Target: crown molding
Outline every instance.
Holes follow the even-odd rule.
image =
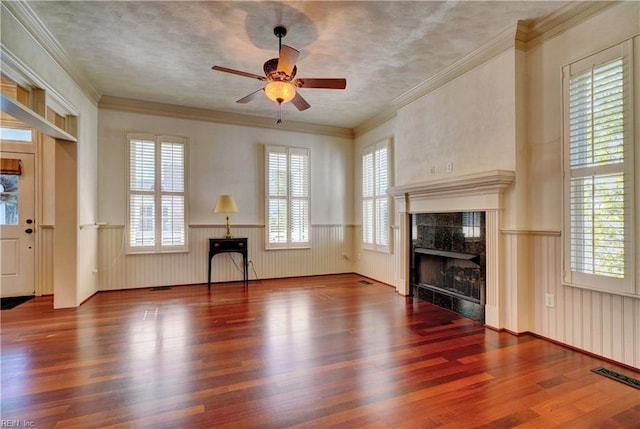
[[[79,116],[78,110],[58,92],[46,82],[7,48],[0,42],[0,62],[2,65],[2,73],[19,85],[27,89],[34,87],[42,89],[46,91],[46,104],[59,114],[64,116],[68,115]]]
[[[2,14],[7,13],[14,17],[17,21],[52,58],[71,78],[92,102],[97,103],[101,95],[92,84],[76,67],[70,59],[66,52],[53,35],[45,26],[26,1],[11,1],[9,2],[1,2]]]
[[[154,102],[103,95],[98,104],[98,108],[120,111],[145,114],[150,114],[174,118],[255,127],[324,135],[352,139],[354,134],[352,129],[292,121],[288,121],[277,125],[272,119],[248,115],[218,111],[214,110]]]
[[[514,49],[526,51],[548,39],[569,29],[599,12],[620,2],[616,1],[571,1],[557,11],[537,20],[520,21],[504,30],[482,46],[469,54],[393,100],[391,106],[384,111],[359,125],[355,129],[355,136],[361,135],[395,116],[398,110],[459,77],[508,49]]]
[[[571,1],[554,12],[542,18],[526,23],[526,30],[519,34],[521,41],[525,43],[527,50],[532,48],[557,35],[575,26],[605,9],[616,5],[622,3],[621,1]]]
[[[393,105],[380,112],[374,116],[366,120],[359,125],[354,129],[354,137],[358,137],[396,117],[397,115],[397,110]]]
[[[392,104],[398,110],[459,77],[508,49],[514,47],[517,24],[504,30],[487,43],[434,75],[420,84],[409,90],[402,95],[393,100]]]

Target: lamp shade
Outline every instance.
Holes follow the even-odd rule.
[[[265,86],[264,91],[267,97],[273,101],[279,104],[285,103],[291,100],[295,97],[296,93],[294,86],[288,82],[280,81],[273,81]]]
[[[217,200],[214,211],[214,213],[234,213],[238,212],[237,206],[232,196],[230,195],[220,195]]]

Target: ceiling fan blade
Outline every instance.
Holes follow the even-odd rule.
[[[212,69],[215,70],[232,74],[238,75],[255,79],[263,81],[267,79],[263,76],[262,76],[255,74],[241,71],[224,67],[218,66],[213,66]]]
[[[300,111],[303,111],[311,107],[309,103],[297,92],[296,93],[296,94],[292,100],[291,99],[291,103]]]
[[[245,104],[256,98],[256,97],[265,89],[261,88],[240,99],[235,102]]]
[[[299,51],[291,47],[286,45],[282,45],[280,51],[279,59],[278,60],[277,71],[286,73],[290,77],[297,60],[299,55]]]
[[[346,79],[342,78],[298,78],[293,82],[296,87],[305,88],[312,88],[335,89],[346,89]]]

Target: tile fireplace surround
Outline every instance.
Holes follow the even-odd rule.
[[[416,297],[467,317],[484,323],[486,256],[484,211],[470,212],[424,213],[412,213],[411,254],[411,270],[410,274],[411,294]]]
[[[486,233],[486,285],[485,324],[500,329],[501,321],[500,315],[505,311],[500,296],[504,286],[501,280],[501,243],[501,214],[504,209],[503,193],[514,181],[515,175],[514,171],[493,170],[420,183],[391,187],[386,191],[394,198],[399,229],[395,242],[401,270],[396,283],[399,292],[405,295],[410,293],[410,240],[411,236],[409,214],[483,211],[485,213]]]

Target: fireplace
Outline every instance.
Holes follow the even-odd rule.
[[[399,268],[394,282],[398,292],[403,295],[413,295],[422,299],[438,302],[461,313],[468,308],[481,309],[485,325],[500,329],[505,326],[506,303],[505,294],[506,285],[503,263],[504,258],[500,257],[503,245],[501,234],[502,214],[505,207],[504,199],[514,203],[512,194],[508,191],[515,179],[515,172],[506,170],[491,170],[455,176],[440,177],[424,182],[415,182],[391,187],[386,191],[394,198],[398,223],[395,238],[397,247],[396,262]],[[455,246],[446,251],[480,256],[480,280],[484,280],[484,292],[480,292],[480,303],[476,303],[473,299],[462,299],[453,291],[444,292],[426,284],[415,282],[415,248],[434,249],[427,242],[413,243],[417,238],[418,224],[412,221],[416,215],[436,213],[482,212],[484,226],[484,254],[470,248],[461,251]],[[453,246],[460,244],[459,234],[449,236]],[[478,227],[472,225],[464,227],[463,231],[478,233]],[[465,244],[471,244],[475,240],[465,240]],[[482,315],[478,315],[477,320],[482,320]]]
[[[485,213],[479,211],[469,212],[435,213],[415,213],[411,215],[411,262],[410,273],[412,294],[416,297],[484,323],[484,308],[486,297],[486,246]]]

